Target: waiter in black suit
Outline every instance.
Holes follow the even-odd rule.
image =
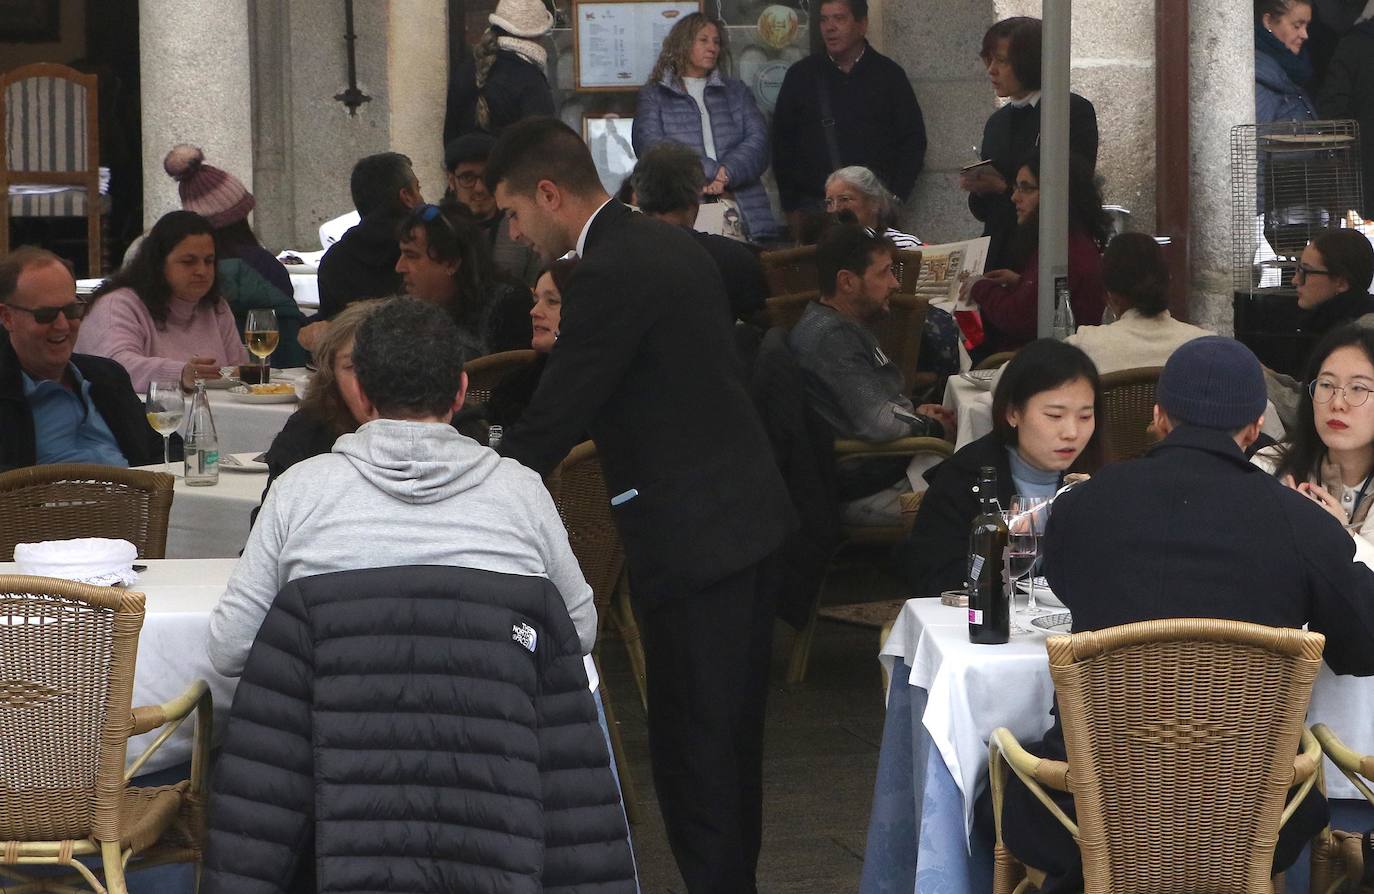
[[[774,554],[794,524],[788,494],[740,377],[724,285],[708,254],[684,230],[637,214],[605,194],[587,147],[568,126],[548,118],[522,121],[505,129],[489,156],[485,177],[516,238],[532,242],[546,263],[573,250],[582,258],[566,290],[559,337],[528,410],[503,442],[503,453],[546,475],[587,432],[596,442],[628,562],[635,610],[642,629],[648,674],[650,747],[656,787],[672,850],[690,892],[752,892],[761,836],[761,775],[763,718],[773,625]]]

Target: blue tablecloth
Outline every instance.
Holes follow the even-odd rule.
[[[992,845],[975,834],[971,842],[965,838],[962,796],[942,758],[921,722],[927,699],[926,690],[909,684],[910,668],[898,658],[893,667],[860,888],[861,894],[982,894],[992,889]],[[1356,832],[1374,828],[1374,808],[1363,801],[1332,800],[1332,827]],[[1286,875],[1286,891],[1290,894],[1308,894],[1309,859],[1306,851]]]

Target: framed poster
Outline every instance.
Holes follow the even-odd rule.
[[[613,115],[585,115],[583,119],[583,138],[590,151],[603,187],[613,196],[617,193],[624,179],[631,174],[637,161],[631,142],[631,136],[634,118],[621,116]]]
[[[581,91],[637,91],[647,80],[654,66],[664,39],[673,26],[684,16],[701,10],[701,0],[573,0],[574,89]]]

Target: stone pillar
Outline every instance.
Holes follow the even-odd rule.
[[[248,0],[140,0],[139,5],[145,226],[151,226],[162,214],[181,207],[175,183],[164,171],[162,161],[169,148],[178,143],[191,143],[202,147],[209,163],[235,174],[251,191],[253,187],[253,135]]]
[[[1232,284],[1230,133],[1232,126],[1255,121],[1253,32],[1251,6],[1239,3],[1215,3],[1193,0],[1189,4],[1190,30],[1190,152],[1192,161],[1190,177],[1191,207],[1191,315],[1193,323],[1221,334],[1231,334],[1233,326]]]
[[[448,74],[448,46],[447,3],[443,0],[391,0],[389,18],[388,87],[393,100],[390,105],[390,145],[410,157],[426,199],[436,203],[445,191],[442,137]]]

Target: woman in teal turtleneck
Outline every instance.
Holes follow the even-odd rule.
[[[930,485],[923,499],[910,535],[899,549],[898,560],[916,595],[926,596],[963,586],[967,568],[968,534],[979,507],[971,491],[982,466],[997,468],[999,503],[1006,508],[1014,494],[1053,497],[1067,470],[1088,471],[1097,465],[1095,408],[1100,402],[1099,376],[1093,363],[1078,347],[1044,338],[1024,346],[1006,366],[993,395],[993,432],[966,445],[926,475]]]

